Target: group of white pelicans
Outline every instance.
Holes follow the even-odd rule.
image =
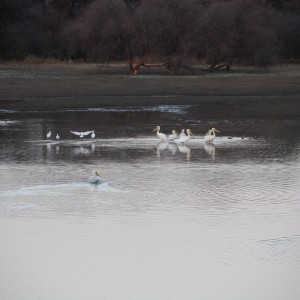
[[[191,138],[192,134],[193,135],[191,130],[189,129],[183,129],[182,128],[181,133],[177,133],[176,130],[172,130],[172,133],[168,136],[160,131],[160,126],[158,126],[152,131],[157,133],[157,137],[161,140],[159,141],[163,142],[167,141],[173,143],[186,145]],[[216,132],[220,133],[217,129],[213,128],[209,130],[208,131],[204,137],[204,141],[209,144],[212,144],[216,136]],[[80,132],[74,131],[69,131],[73,134],[82,138],[90,135],[90,136],[93,140],[95,137],[95,132],[93,131]],[[99,184],[103,182],[98,171],[96,171],[94,175],[95,176],[90,177],[88,181],[89,183],[94,184]],[[47,139],[51,138],[52,134],[51,130],[47,134]],[[60,139],[60,136],[57,134],[55,138],[58,140]]]
[[[168,136],[160,131],[160,126],[157,126],[152,132],[156,132],[157,136],[160,140],[162,142],[167,141],[172,142],[178,144],[187,144],[190,139],[191,139],[191,135],[193,135],[190,129],[184,130],[186,129],[182,129],[180,134],[175,131],[176,130],[172,130],[172,133]],[[214,140],[216,136],[216,132],[220,133],[217,129],[213,128],[209,130],[208,131],[204,137],[204,141],[209,144],[213,143]]]
[[[152,131],[157,133],[157,137],[161,140],[159,141],[163,142],[167,141],[173,143],[186,145],[190,139],[193,132],[189,129],[186,130],[184,129],[181,130],[181,133],[178,133],[174,130],[172,130],[172,133],[168,136],[160,131],[160,126],[158,126]],[[212,144],[216,136],[216,132],[220,133],[217,129],[213,128],[209,130],[208,131],[204,137],[204,141],[208,144]],[[88,181],[90,183],[95,184],[99,184],[103,182],[98,171],[96,171],[94,176],[90,177]]]
[[[160,131],[160,126],[157,126],[152,132],[156,132],[157,136],[162,142],[166,141],[173,142],[177,144],[187,144],[191,137],[192,133],[193,132],[189,129],[183,129],[182,128],[181,133],[177,133],[176,130],[172,130],[172,133],[168,136]],[[216,132],[220,133],[217,129],[213,128],[208,130],[208,131],[204,137],[204,141],[207,143],[213,143],[214,138],[215,140]],[[75,131],[69,131],[73,134],[82,138],[90,135],[90,136],[93,140],[95,137],[95,132],[94,130],[92,131],[81,132]],[[51,130],[47,134],[47,139],[51,138],[52,134]],[[56,140],[60,140],[60,138],[59,134],[56,134]]]

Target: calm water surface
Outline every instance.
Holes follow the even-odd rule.
[[[111,108],[49,112],[26,112],[0,111],[0,279],[0,300],[58,300],[92,300],[96,299],[121,300],[157,299],[162,300],[300,300],[300,131],[299,123],[289,120],[282,122],[267,122],[263,120],[202,120],[197,117],[198,106],[156,106],[139,108]],[[152,131],[159,124],[168,135],[172,129],[191,128],[194,134],[187,147],[159,142]],[[212,126],[221,131],[212,146],[203,143],[203,134]],[[95,130],[96,138],[80,140],[69,131]],[[96,187],[86,182],[96,169],[100,172],[104,182]],[[61,135],[60,141],[45,139],[48,130]]]

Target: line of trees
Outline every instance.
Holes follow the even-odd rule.
[[[166,67],[172,74],[193,73],[200,60],[209,65],[209,70],[225,67],[229,69],[231,64],[248,64],[266,66],[288,59],[300,59],[300,1],[296,0],[0,0],[0,59],[23,59],[29,55],[47,58],[52,57],[63,60],[76,59],[99,61],[106,63],[118,60],[128,62],[130,74],[137,74],[141,67]]]

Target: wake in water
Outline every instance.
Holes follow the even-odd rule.
[[[102,182],[96,185],[93,185],[88,182],[79,182],[77,183],[73,183],[51,184],[47,184],[31,186],[23,187],[17,190],[10,190],[1,192],[2,196],[11,196],[11,197],[24,195],[25,196],[32,196],[41,195],[41,192],[50,194],[54,194],[58,193],[61,194],[65,192],[71,192],[76,193],[76,191],[93,191],[116,192],[122,192],[116,188],[111,186],[108,182]]]

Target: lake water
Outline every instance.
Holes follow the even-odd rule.
[[[277,121],[253,120],[204,120],[199,118],[199,106],[150,106],[139,108],[111,108],[49,112],[28,112],[0,111],[0,300],[95,300],[154,300],[299,300],[300,295],[300,125],[296,120]],[[161,131],[170,135],[172,129],[190,128],[194,134],[187,146],[159,142],[153,130],[157,125],[161,125]],[[204,144],[203,136],[211,126],[220,130],[213,145]],[[87,138],[82,140],[71,134],[71,130],[80,131],[95,130],[96,136],[94,140]],[[97,169],[105,182],[96,186],[86,182]],[[60,141],[45,139],[49,130],[61,137]]]

